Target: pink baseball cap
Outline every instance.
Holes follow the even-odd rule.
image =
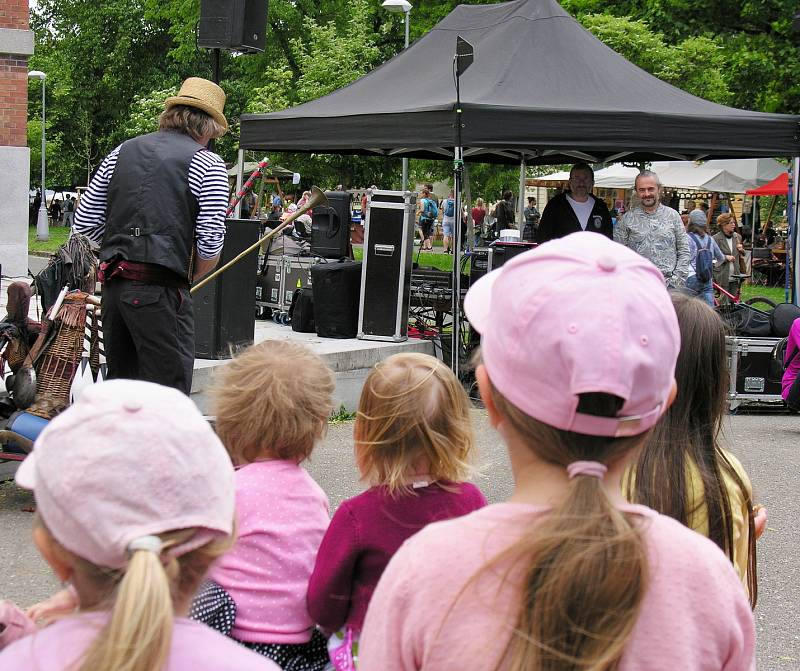
[[[34,491],[38,512],[55,539],[68,550],[98,566],[121,569],[128,561],[130,544],[142,538],[174,530],[197,528],[199,533],[181,546],[167,549],[170,556],[178,556],[217,538],[232,534],[235,492],[233,465],[224,447],[192,401],[179,391],[148,382],[113,379],[87,388],[73,405],[52,420],[37,439],[30,455],[21,464],[16,475],[17,485]]]
[[[661,272],[645,258],[597,233],[579,232],[544,244],[513,259],[476,282],[465,296],[465,311],[471,325],[482,335],[481,344],[483,361],[494,387],[510,402],[531,417],[556,428],[590,435],[615,436],[638,435],[654,425],[666,409],[681,341],[677,319]],[[624,404],[616,418],[598,417],[576,412],[580,394],[594,392],[611,394],[623,398]]]

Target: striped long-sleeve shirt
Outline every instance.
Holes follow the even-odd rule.
[[[195,229],[197,250],[200,258],[209,259],[216,257],[222,250],[225,233],[224,219],[228,203],[228,177],[224,162],[217,154],[202,148],[193,155],[188,172],[188,180],[191,193],[198,199],[199,209]],[[73,230],[86,236],[98,244],[102,242],[106,224],[108,188],[116,166],[121,144],[104,159],[83,196],[75,213]]]

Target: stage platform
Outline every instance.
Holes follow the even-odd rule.
[[[430,341],[414,339],[399,343],[351,339],[320,338],[314,334],[293,332],[290,326],[282,326],[269,321],[256,320],[255,329],[255,343],[271,340],[290,340],[305,345],[321,357],[333,370],[336,384],[334,402],[336,410],[342,405],[351,412],[356,408],[364,380],[374,364],[394,354],[404,352],[417,352],[434,355],[433,345]],[[227,364],[229,360],[196,359],[195,363],[191,397],[203,412],[208,413],[207,391],[211,383],[214,371]]]
[[[271,339],[292,340],[303,344],[322,357],[334,372],[336,383],[334,398],[336,410],[342,405],[353,412],[357,405],[364,379],[373,365],[379,361],[399,352],[417,352],[434,354],[431,341],[412,339],[400,343],[347,339],[320,338],[313,334],[299,333],[292,331],[290,326],[282,326],[269,321],[255,320],[255,343]],[[204,413],[208,413],[207,392],[215,370],[228,363],[229,359],[213,360],[195,359],[191,397]],[[6,290],[10,282],[17,280],[29,282],[30,278],[4,278],[0,283],[0,318],[4,317],[7,298]],[[29,256],[29,265],[35,274],[46,265],[47,259]],[[42,317],[35,298],[31,302],[29,314],[32,319],[38,320]]]

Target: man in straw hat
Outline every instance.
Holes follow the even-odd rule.
[[[189,284],[215,268],[224,242],[228,187],[226,167],[219,156],[205,148],[211,139],[221,137],[229,128],[223,112],[226,95],[218,85],[194,76],[184,81],[178,95],[167,99],[157,132],[133,138],[114,149],[101,163],[75,213],[74,230],[100,244],[101,278],[103,285],[102,316],[109,377],[148,380],[190,393],[194,358],[194,319]]]

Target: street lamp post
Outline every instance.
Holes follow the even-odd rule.
[[[391,12],[403,12],[405,20],[405,35],[404,48],[408,48],[409,44],[409,17],[412,7],[411,3],[406,0],[384,0],[382,7]],[[402,158],[402,191],[407,191],[408,173],[408,157]]]
[[[46,76],[44,72],[35,70],[28,73],[28,78],[41,79],[42,89],[42,98],[41,102],[42,110],[42,124],[41,131],[42,135],[41,158],[41,202],[37,220],[37,240],[42,241],[47,241],[49,237],[48,219],[46,205],[45,172],[46,143],[45,140],[45,80]]]

